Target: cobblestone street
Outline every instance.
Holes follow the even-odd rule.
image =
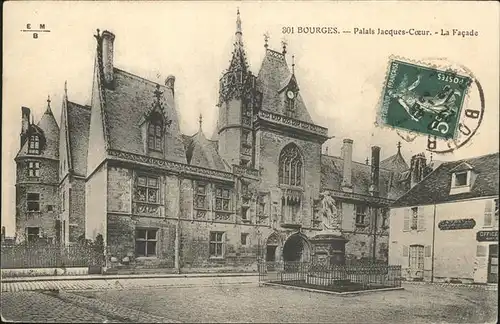
[[[497,292],[483,287],[443,285],[404,284],[404,290],[341,296],[272,287],[258,287],[253,277],[243,278],[205,278],[133,279],[97,284],[91,280],[84,282],[76,281],[64,291],[14,291],[16,287],[10,292],[3,292],[1,297],[3,318],[16,321],[57,322],[251,322],[303,322],[384,323],[429,323],[433,322],[464,323],[474,323],[495,322],[496,316]]]

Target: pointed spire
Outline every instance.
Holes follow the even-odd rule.
[[[295,63],[294,54],[293,56],[292,54],[292,74],[294,74],[295,70],[294,71]]]
[[[67,80],[65,80],[64,85],[64,94],[66,100],[68,96],[67,91]]]
[[[240,35],[242,34],[241,21],[239,7],[237,8],[237,12],[236,29],[236,35]]]
[[[202,115],[200,112],[199,119],[199,131],[202,131]]]
[[[31,124],[34,125],[35,124],[34,121],[34,113],[32,113],[31,118],[32,116],[31,120]]]

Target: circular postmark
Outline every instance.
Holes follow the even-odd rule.
[[[451,61],[445,58],[425,58],[417,61],[399,58],[391,57],[385,85],[380,103],[380,110],[377,123],[395,129],[398,135],[407,142],[413,142],[417,137],[427,136],[427,142],[426,149],[431,152],[442,154],[452,152],[469,143],[480,127],[484,114],[485,105],[484,94],[480,83],[471,71],[463,65]]]

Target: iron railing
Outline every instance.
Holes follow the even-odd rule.
[[[78,244],[70,246],[60,246],[57,244],[19,244],[11,246],[1,246],[1,269],[38,268],[65,267],[76,267],[99,266],[104,265],[104,254],[98,251],[92,247]]]
[[[374,287],[401,287],[401,266],[395,266],[379,264],[353,265],[329,265],[301,262],[262,262],[258,264],[259,279],[259,283],[300,284],[304,284],[310,286],[326,287],[354,284],[358,284],[365,288]]]

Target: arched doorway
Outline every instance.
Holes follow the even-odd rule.
[[[310,245],[305,236],[298,233],[290,236],[285,243],[283,247],[283,260],[288,262],[292,261],[301,262],[309,262],[310,258]]]
[[[266,252],[265,250],[266,255],[265,258],[266,262],[272,262],[279,261],[279,249],[280,241],[279,237],[277,233],[272,233],[268,238],[266,244]]]

